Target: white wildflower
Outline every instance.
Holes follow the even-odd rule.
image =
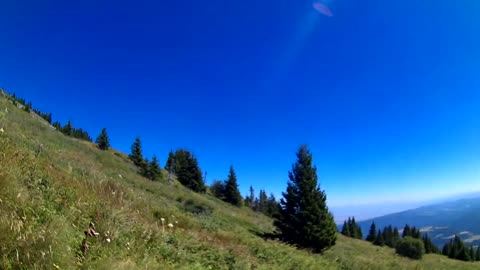
[[[111,241],[110,237],[109,239],[108,237],[106,240],[107,243],[110,243]]]
[[[171,223],[170,222],[167,226],[171,228],[173,228],[174,225]]]
[[[4,133],[4,129],[2,128],[0,128],[0,132],[3,133]]]
[[[161,218],[162,223],[166,220],[163,218]]]

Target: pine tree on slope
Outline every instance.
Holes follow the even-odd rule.
[[[366,238],[366,241],[374,243],[373,242],[375,241],[377,233],[376,235],[376,227],[374,222],[373,221],[370,227],[369,232]]]
[[[135,141],[134,142],[131,147],[131,152],[129,155],[130,160],[132,160],[134,164],[138,167],[139,167],[144,164],[145,161],[143,155],[142,150],[141,141],[139,137],[136,137]]]
[[[110,147],[108,135],[106,129],[107,128],[103,128],[100,135],[97,137],[96,142],[98,146],[101,150],[108,150]]]
[[[233,167],[234,166],[231,166],[229,172],[228,178],[225,182],[225,201],[233,205],[237,206],[241,206],[242,204],[242,197],[238,189],[237,179],[235,171]]]
[[[332,216],[328,209],[326,202],[326,193],[319,189],[316,168],[313,164],[313,158],[311,153],[306,146],[301,146],[297,153],[297,160],[289,174],[289,179],[286,192],[282,193],[283,197],[280,202],[281,206],[280,213],[275,223],[280,230],[284,239],[301,247],[310,248],[316,252],[321,252],[335,244],[337,229]]]

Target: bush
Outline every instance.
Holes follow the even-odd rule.
[[[210,207],[206,205],[195,201],[191,199],[188,199],[184,204],[184,210],[191,213],[199,215],[209,215],[212,213],[213,209]]]
[[[396,251],[399,255],[414,259],[421,259],[425,252],[425,248],[423,242],[419,239],[415,239],[411,237],[406,237],[398,241],[396,247]]]

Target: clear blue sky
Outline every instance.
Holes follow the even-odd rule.
[[[32,101],[35,107],[53,113],[54,120],[71,121],[96,137],[102,127],[107,127],[113,147],[128,152],[135,136],[141,136],[146,156],[157,154],[163,164],[170,149],[185,147],[195,153],[203,170],[208,172],[208,181],[225,178],[232,163],[236,168],[242,193],[246,195],[249,185],[279,194],[285,189],[288,171],[295,160],[295,152],[300,144],[307,143],[314,154],[322,189],[326,189],[331,206],[421,201],[480,188],[480,2],[476,0],[445,1],[441,0],[368,1],[340,0],[326,2],[333,11],[334,17],[326,17],[315,11],[310,0],[176,1],[19,1],[0,2],[0,86]]]

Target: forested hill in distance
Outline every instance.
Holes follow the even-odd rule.
[[[401,212],[383,216],[358,222],[365,236],[373,221],[378,229],[390,225],[403,229],[406,224],[420,228],[423,233],[428,233],[434,243],[440,247],[451,239],[455,235],[459,235],[466,244],[472,244],[475,246],[480,244],[480,195],[477,193],[478,197],[465,198],[452,201],[435,204]]]

